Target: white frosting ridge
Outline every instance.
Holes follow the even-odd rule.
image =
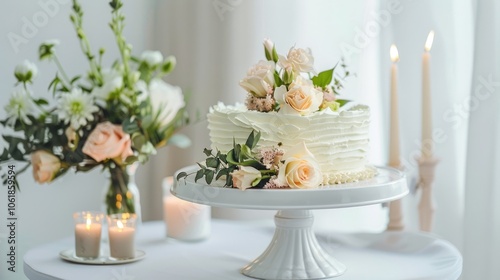
[[[375,169],[368,166],[367,157],[369,146],[369,139],[368,135],[370,114],[369,107],[364,105],[358,105],[340,112],[334,112],[328,109],[306,116],[287,115],[276,112],[265,113],[247,110],[244,105],[228,106],[221,103],[210,108],[208,116],[209,134],[213,149],[217,149],[224,153],[233,148],[233,140],[243,144],[252,130],[261,131],[261,138],[258,145],[262,147],[275,146],[280,142],[285,150],[304,140],[307,147],[315,157],[319,164],[324,177],[323,184],[329,184],[351,182],[371,178],[375,173]]]

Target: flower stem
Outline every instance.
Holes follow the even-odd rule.
[[[65,71],[56,54],[54,54],[53,59],[58,69],[62,76],[64,84],[65,82],[66,84],[65,88],[66,87],[69,91],[71,88],[70,80],[68,77]]]
[[[119,0],[113,0],[113,10],[112,12],[113,16],[110,25],[111,28],[114,33],[115,37],[120,53],[124,69],[125,86],[131,89],[133,88],[133,84],[131,80],[130,71],[129,61],[130,57],[130,48],[127,44],[122,34],[124,26],[124,21],[125,17],[123,15],[120,11],[123,3]]]
[[[71,15],[71,20],[73,24],[78,37],[81,49],[87,58],[89,62],[91,73],[90,77],[94,82],[98,86],[102,86],[103,82],[101,70],[100,63],[96,63],[95,58],[91,51],[90,45],[86,35],[83,29],[83,12],[80,5],[77,0],[73,0],[73,6],[72,6],[74,14]]]

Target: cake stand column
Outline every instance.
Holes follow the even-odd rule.
[[[311,210],[279,210],[275,216],[276,229],[272,240],[265,252],[241,270],[242,274],[251,277],[259,279],[318,279],[329,278],[341,275],[346,271],[346,267],[322,249],[317,240],[312,230],[313,220],[313,216]]]

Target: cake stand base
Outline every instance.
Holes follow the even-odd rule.
[[[319,245],[312,229],[313,221],[313,216],[311,210],[279,210],[275,216],[276,229],[272,240],[265,252],[249,264],[242,268],[241,273],[252,278],[263,279],[320,279],[329,278],[342,275],[346,271],[346,267],[322,249]]]

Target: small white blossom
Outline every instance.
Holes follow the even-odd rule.
[[[162,63],[163,59],[163,56],[161,52],[157,51],[144,51],[141,55],[141,60],[145,62],[148,66],[152,67]]]
[[[9,119],[8,124],[13,125],[17,119],[18,119],[27,124],[30,125],[32,124],[28,116],[28,115],[32,113],[35,107],[35,105],[31,97],[31,92],[27,91],[21,88],[14,91],[11,96],[8,103],[4,108],[7,114],[7,119]]]
[[[93,102],[93,95],[83,93],[80,88],[73,88],[70,93],[63,94],[59,100],[58,113],[59,118],[66,124],[70,123],[71,127],[76,130],[82,126],[86,125],[88,121],[94,120],[93,113],[97,112],[99,109]]]
[[[27,60],[25,60],[20,64],[18,64],[15,68],[14,72],[15,76],[19,82],[30,82],[36,78],[38,71],[37,66],[33,63]]]

